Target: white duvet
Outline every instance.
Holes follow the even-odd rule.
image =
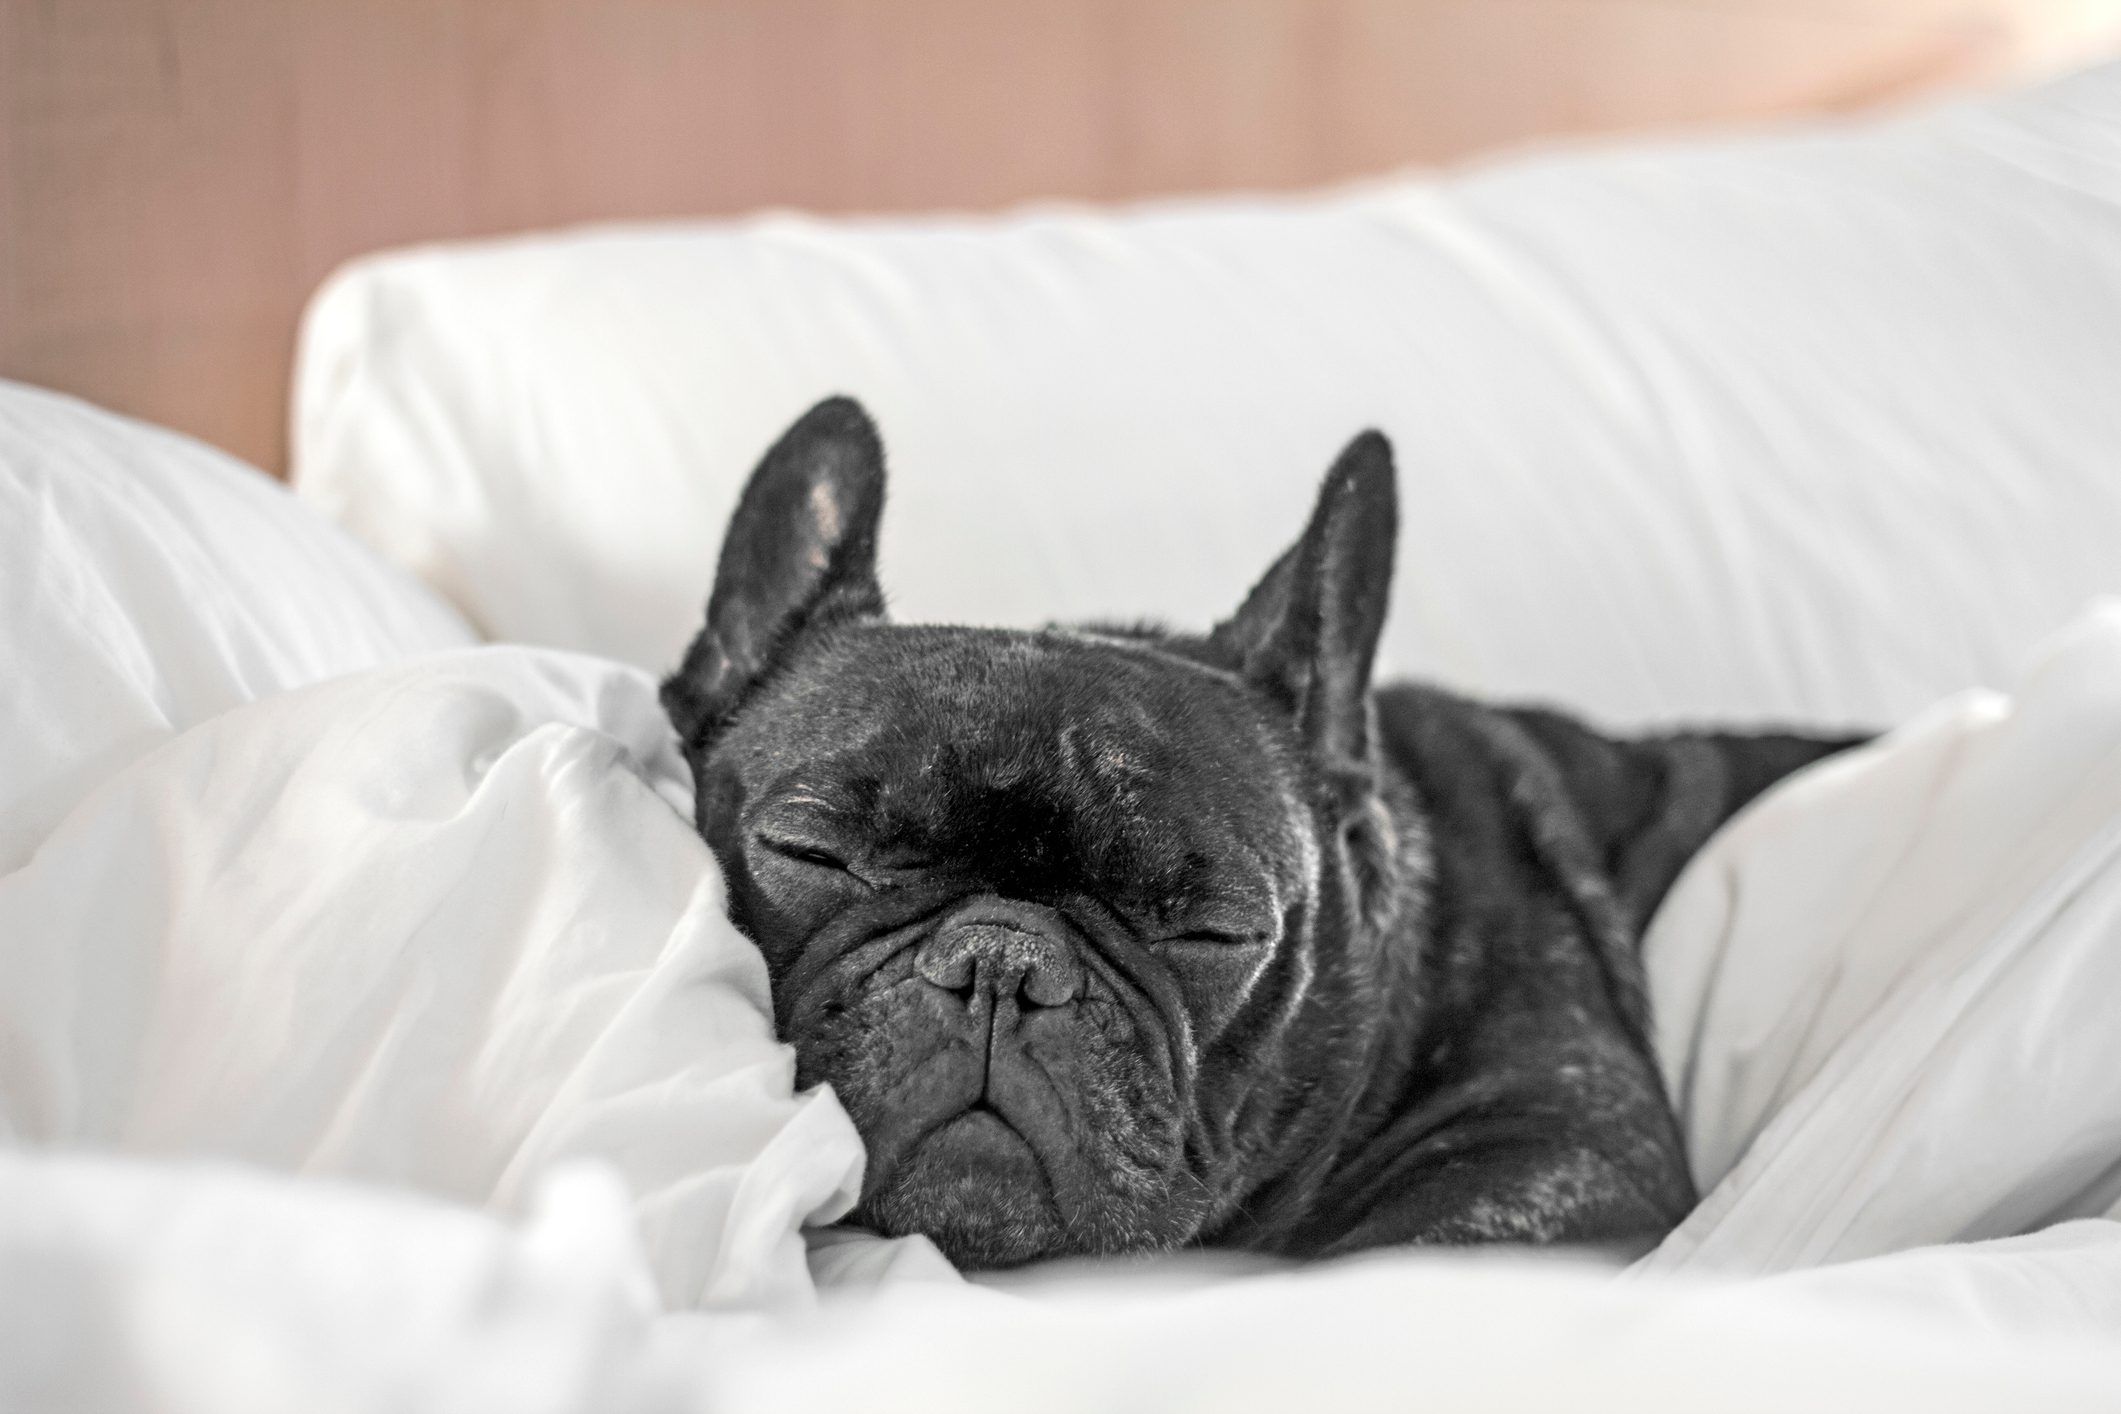
[[[1052,1273],[1005,1293],[959,1283],[928,1247],[825,1230],[859,1185],[860,1144],[830,1094],[792,1094],[790,1056],[772,1037],[759,957],[722,917],[721,880],[685,818],[686,785],[642,671],[555,650],[466,646],[461,625],[274,490],[184,443],[185,471],[306,552],[258,562],[274,615],[238,615],[209,589],[227,545],[148,568],[135,558],[174,541],[188,500],[156,503],[98,460],[138,460],[142,433],[74,406],[0,386],[0,550],[12,557],[0,633],[23,653],[0,706],[27,727],[0,738],[0,837],[24,841],[0,868],[0,1409],[445,1410],[1368,1408],[2121,1408],[2121,802],[2121,607],[2096,608],[2041,653],[2012,692],[1952,700],[1883,742],[1788,783],[1735,823],[1683,877],[1647,942],[1663,1055],[1705,1198],[1696,1214],[1630,1272],[1410,1252],[1302,1274]],[[372,628],[328,663],[297,647],[355,619]],[[142,650],[137,626],[152,608],[184,624],[164,656]],[[818,1313],[818,1287],[866,1288],[875,1299]]]
[[[103,782],[0,887],[0,926],[11,940],[0,964],[0,1130],[27,1144],[224,1155],[292,1171],[399,1185],[506,1212],[521,1209],[528,1185],[571,1155],[597,1155],[625,1180],[666,1301],[677,1306],[754,1305],[808,1294],[798,1221],[846,1207],[861,1169],[860,1143],[829,1094],[791,1096],[792,1060],[771,1036],[763,962],[725,923],[720,878],[680,812],[683,772],[645,675],[566,655],[487,648],[347,677],[233,710],[195,728]]]

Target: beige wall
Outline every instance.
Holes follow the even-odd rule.
[[[0,375],[53,385],[201,435],[271,468],[281,464],[287,368],[299,303],[337,261],[383,245],[600,218],[734,212],[774,203],[833,210],[989,206],[1042,195],[1107,198],[1228,186],[1295,186],[1564,131],[1660,126],[1864,101],[2004,73],[2115,21],[2121,0],[936,0],[0,0]]]

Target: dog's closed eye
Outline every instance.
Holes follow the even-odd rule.
[[[1208,946],[1233,948],[1256,945],[1268,940],[1263,935],[1212,930],[1194,930],[1162,938],[1157,940],[1159,945]]]
[[[852,873],[848,861],[835,853],[812,842],[794,840],[760,834],[758,841],[766,849],[788,860],[818,868]]]

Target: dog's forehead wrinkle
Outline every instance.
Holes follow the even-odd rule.
[[[1281,901],[1301,877],[1288,877],[1294,854],[1300,876],[1316,872],[1315,849],[1297,828],[1286,764],[1235,694],[1200,705],[1200,681],[1168,674],[1162,661],[1043,637],[914,633],[908,638],[858,631],[828,650],[830,671],[794,688],[776,731],[782,803],[834,812],[840,827],[864,831],[880,848],[904,847],[976,868],[988,861],[1107,889],[1127,884],[1133,903],[1175,933],[1195,922],[1218,931],[1271,932]],[[1082,674],[1091,653],[1117,673]]]

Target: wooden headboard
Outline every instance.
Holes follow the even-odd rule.
[[[283,466],[286,389],[296,316],[317,281],[341,260],[381,246],[606,218],[725,213],[779,204],[833,211],[991,206],[1039,196],[1106,198],[1230,187],[1290,187],[1560,132],[1650,127],[1832,106],[1994,75],[2115,19],[2121,0],[0,0],[0,375],[53,386],[195,433],[273,470]]]

